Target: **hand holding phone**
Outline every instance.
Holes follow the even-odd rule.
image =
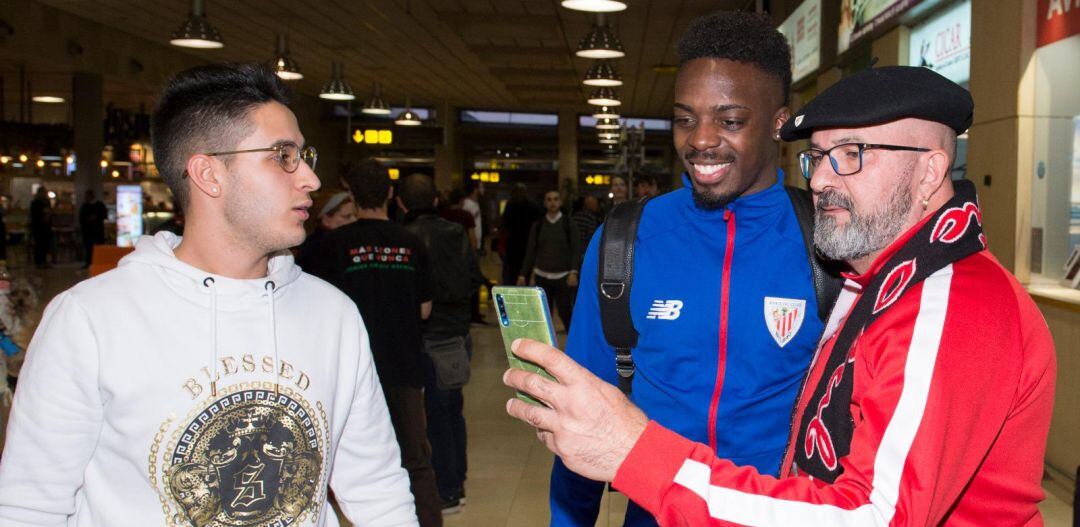
[[[547,300],[544,290],[538,287],[523,287],[497,286],[491,289],[498,316],[505,351],[511,367],[539,374],[550,380],[557,380],[544,369],[534,363],[520,359],[511,350],[511,344],[518,338],[527,338],[555,347],[556,343]],[[544,406],[541,402],[518,390],[517,397],[523,401],[538,406]]]

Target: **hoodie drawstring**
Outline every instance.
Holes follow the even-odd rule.
[[[203,281],[203,285],[209,289],[211,297],[210,302],[211,310],[211,338],[212,360],[212,372],[210,384],[213,398],[217,396],[216,383],[218,373],[217,366],[218,359],[217,338],[217,291],[215,287],[215,281],[213,277],[206,277]]]
[[[278,346],[278,342],[276,336],[276,323],[274,303],[274,294],[276,289],[276,285],[271,279],[264,283],[264,287],[267,291],[269,299],[270,330],[273,343],[274,361],[274,377],[275,397],[279,392],[279,382],[281,371],[281,366],[279,361]]]

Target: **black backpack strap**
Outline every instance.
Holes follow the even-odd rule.
[[[789,186],[784,186],[791,201],[800,227],[808,254],[817,302],[819,319],[826,322],[842,288],[843,283],[835,264],[822,259],[817,253],[813,244],[813,231],[815,210],[810,192],[800,188]]]
[[[630,395],[635,368],[631,351],[637,344],[638,333],[633,325],[630,306],[630,292],[633,280],[634,246],[638,226],[645,202],[636,200],[629,200],[613,207],[604,224],[599,255],[599,269],[597,283],[601,322],[606,341],[615,349],[616,369],[619,375],[619,388],[626,395]]]

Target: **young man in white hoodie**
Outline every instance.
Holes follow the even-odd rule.
[[[117,269],[76,285],[51,301],[30,346],[21,376],[0,468],[0,525],[260,527],[297,525],[338,526],[338,520],[326,500],[328,485],[350,521],[365,526],[416,525],[413,501],[370,352],[366,330],[354,304],[334,287],[299,270],[286,249],[303,241],[311,193],[321,185],[313,171],[317,153],[307,145],[287,104],[284,85],[267,69],[253,65],[209,65],[181,72],[167,85],[154,114],[152,136],[158,169],[187,214],[184,238],[165,233],[143,238]]]

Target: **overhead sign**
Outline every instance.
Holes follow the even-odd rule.
[[[950,7],[911,30],[909,42],[909,65],[926,67],[959,84],[967,84],[970,75],[971,39],[971,1],[962,1]]]
[[[820,64],[821,23],[821,0],[806,0],[777,28],[786,38],[791,49],[793,64],[793,82],[797,82],[806,76],[817,71]]]
[[[1041,47],[1057,41],[1080,33],[1080,3],[1075,0],[1037,0],[1037,10],[1036,17],[1037,21],[1036,42],[1037,47]]]
[[[362,130],[358,128],[353,131],[352,138],[355,144],[393,144],[393,132],[390,130],[368,129]]]
[[[850,45],[882,25],[920,3],[923,0],[842,0],[841,8],[840,21],[838,28],[838,53],[842,53],[848,49]]]

